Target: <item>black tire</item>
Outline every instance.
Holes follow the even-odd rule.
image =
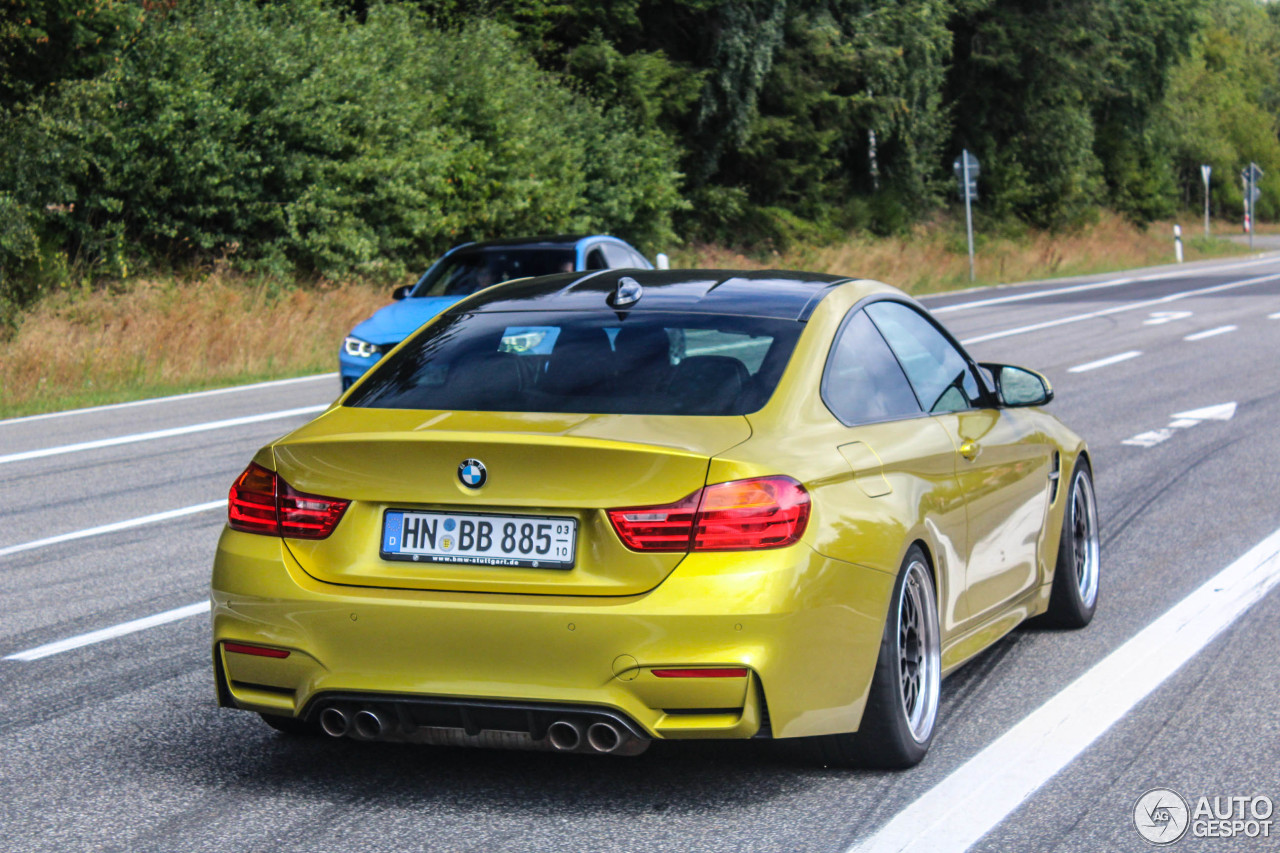
[[[1074,470],[1065,498],[1062,534],[1058,551],[1049,605],[1041,621],[1048,626],[1081,629],[1090,623],[1097,609],[1100,575],[1100,553],[1096,502],[1091,473],[1086,461],[1081,459]]]
[[[299,718],[273,714],[259,713],[261,718],[268,726],[281,733],[293,736],[307,736],[320,734],[318,727]]]
[[[859,732],[814,738],[819,760],[824,764],[885,768],[907,768],[920,762],[928,751],[934,732],[939,704],[941,664],[937,597],[928,563],[920,546],[914,545],[908,551],[894,587],[875,670]]]

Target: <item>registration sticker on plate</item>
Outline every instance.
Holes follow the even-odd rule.
[[[421,562],[555,569],[571,569],[574,562],[577,520],[572,518],[426,512],[387,509],[385,513],[380,555],[385,559]]]

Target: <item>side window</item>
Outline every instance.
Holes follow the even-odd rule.
[[[585,269],[591,271],[608,269],[609,265],[606,260],[600,244],[596,244],[586,253]]]
[[[603,250],[605,258],[608,263],[609,268],[629,268],[635,266],[631,253],[627,248],[621,245],[613,243],[604,243],[600,246]]]
[[[981,403],[979,387],[966,359],[928,319],[907,305],[889,301],[872,303],[865,309],[900,362],[923,408],[932,413],[956,411],[979,407]]]
[[[823,378],[822,395],[828,407],[843,422],[849,425],[918,415],[921,409],[901,367],[881,335],[865,313],[859,311],[850,317],[835,341]]]
[[[647,269],[651,267],[650,263],[640,253],[629,249],[628,254],[630,257],[630,266],[639,269]]]

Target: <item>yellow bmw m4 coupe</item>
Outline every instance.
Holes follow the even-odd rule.
[[[657,739],[808,738],[826,763],[903,768],[922,759],[934,735],[942,678],[1028,618],[1082,628],[1095,612],[1099,581],[1098,520],[1088,452],[1082,439],[1040,408],[1053,398],[1046,378],[1020,367],[977,363],[917,302],[883,283],[796,272],[610,270],[526,279],[489,288],[456,304],[406,340],[317,419],[260,450],[229,490],[229,518],[212,567],[213,661],[220,704],[256,712],[277,729],[359,739],[635,754]]]

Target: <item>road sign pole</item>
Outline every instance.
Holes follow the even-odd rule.
[[[1256,226],[1255,215],[1255,202],[1253,197],[1254,193],[1254,177],[1251,169],[1249,170],[1247,181],[1247,201],[1249,225],[1249,245],[1251,252],[1254,247],[1254,231]]]
[[[964,198],[965,200],[969,263],[969,275],[971,284],[975,279],[974,243],[971,204],[971,190],[969,166],[969,156],[966,148],[962,154]]]

